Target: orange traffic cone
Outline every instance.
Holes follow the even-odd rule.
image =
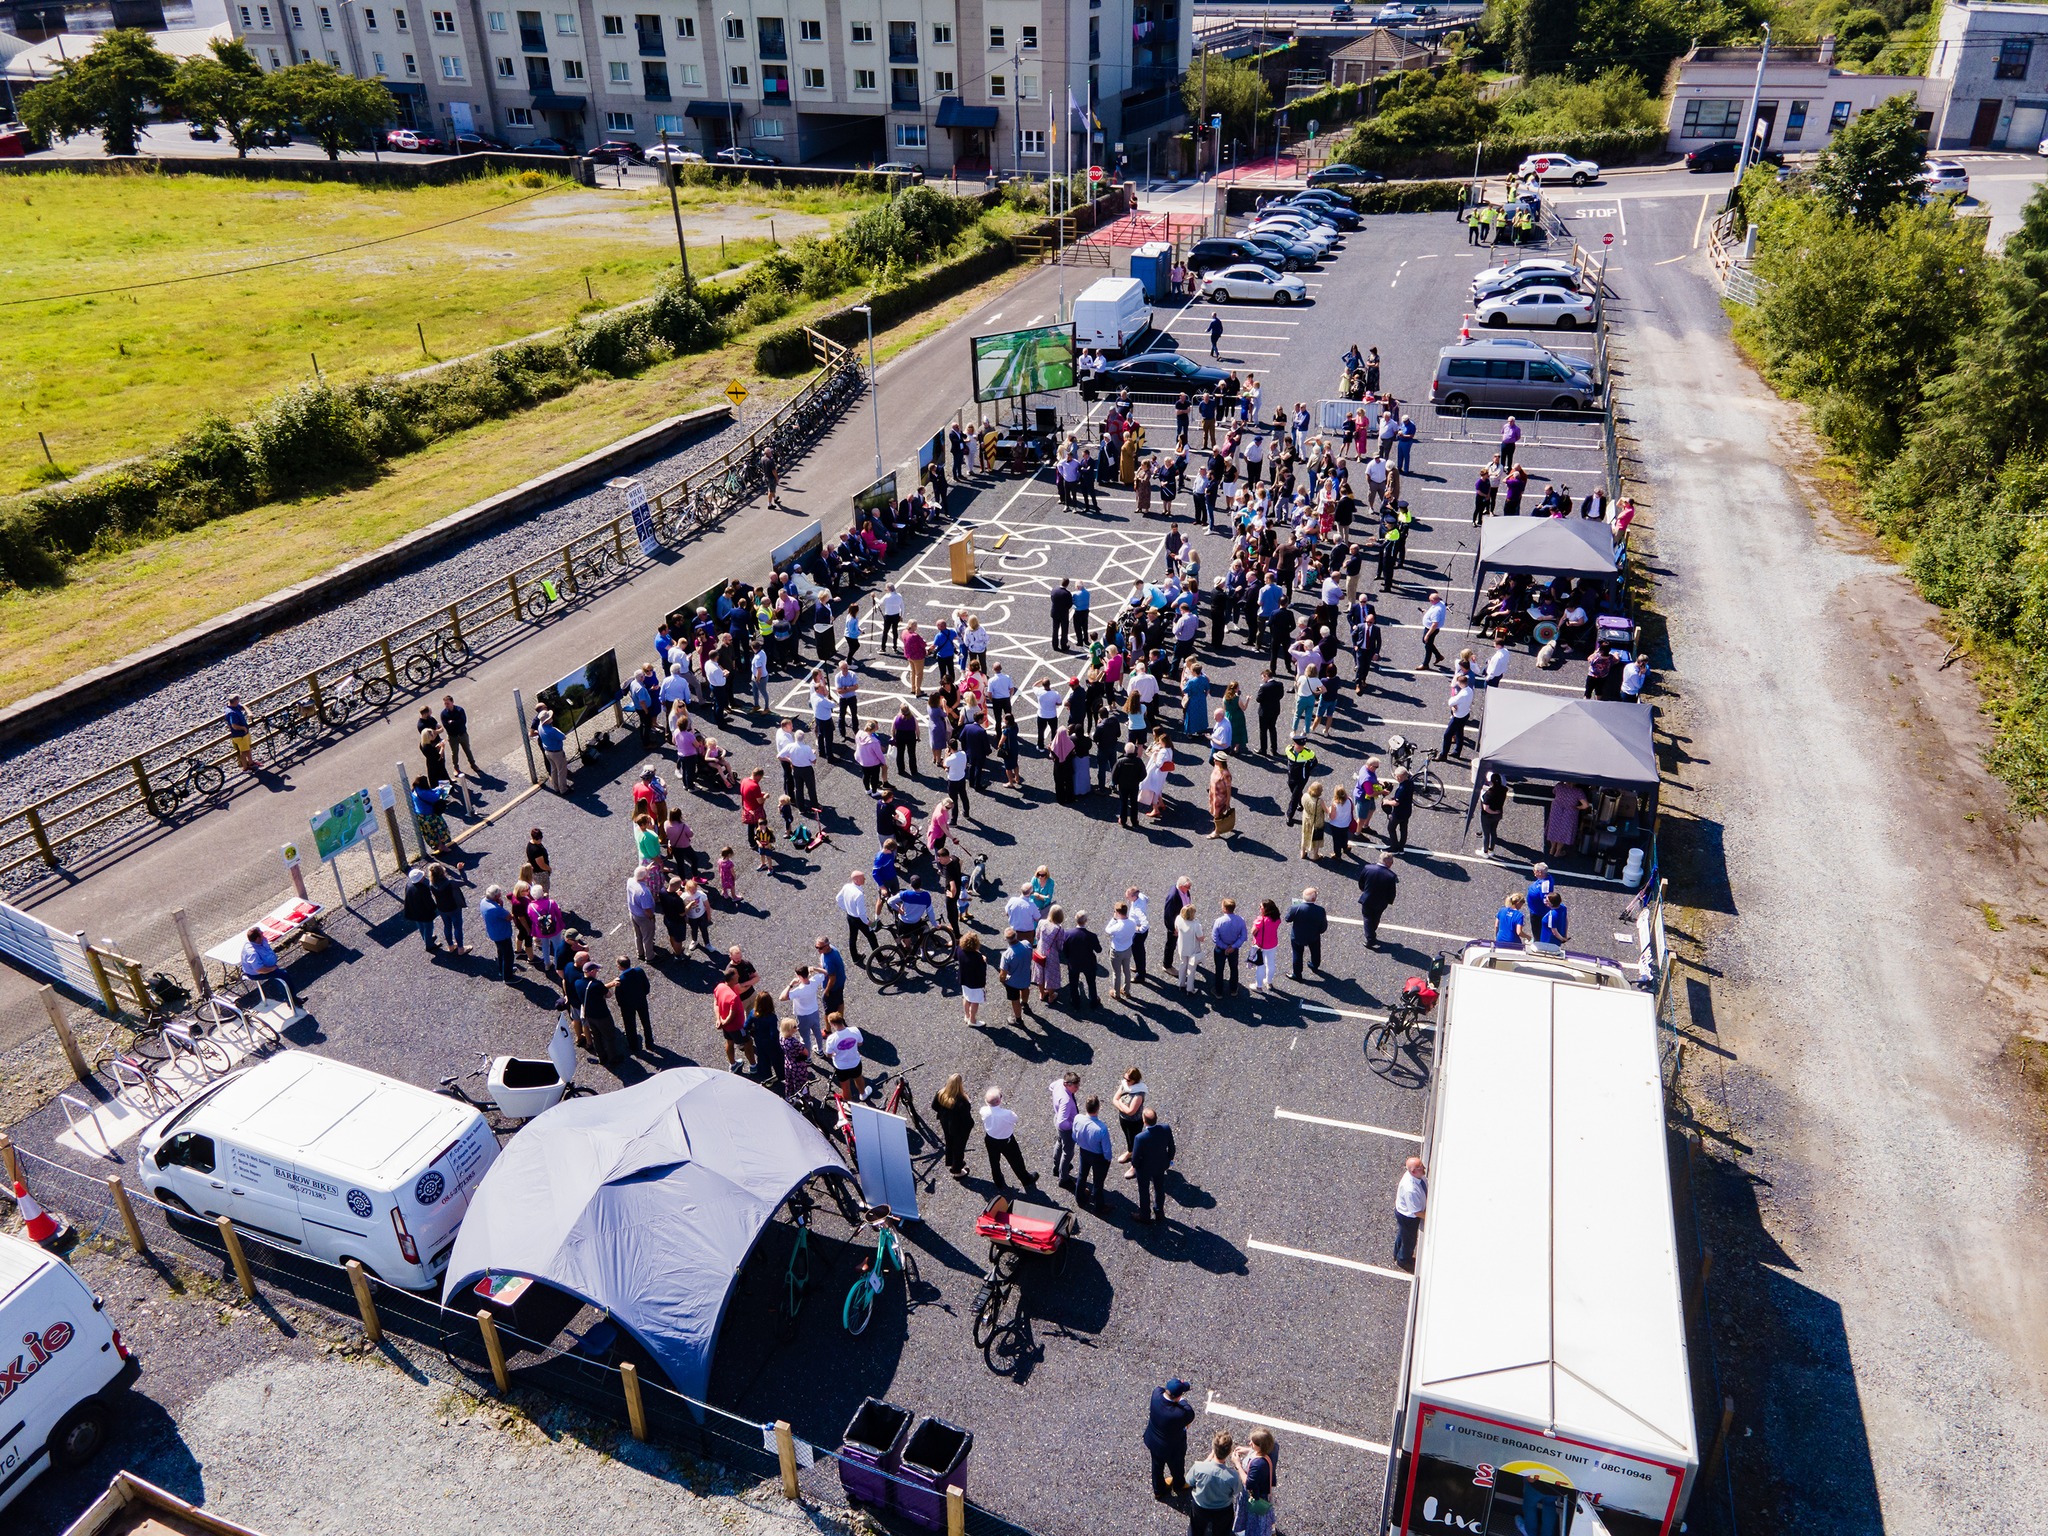
[[[1460,334],[1461,341],[1466,342],[1471,341],[1470,325],[1471,317],[1469,313],[1462,318]]]
[[[69,1234],[71,1229],[68,1221],[45,1210],[28,1192],[25,1184],[17,1180],[13,1185],[13,1194],[26,1228],[26,1236],[41,1246],[54,1250]]]

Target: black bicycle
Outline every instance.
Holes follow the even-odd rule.
[[[416,690],[427,688],[443,668],[458,673],[471,657],[472,651],[467,642],[453,633],[443,634],[436,632],[427,634],[414,643],[401,666],[402,673],[409,685]]]
[[[1365,1044],[1368,1057],[1391,1060],[1412,1047],[1426,1033],[1440,995],[1439,988],[1449,964],[1446,953],[1440,951],[1430,963],[1425,976],[1411,976],[1404,982],[1401,994],[1390,1007],[1386,1018],[1370,1027],[1366,1035]]]
[[[873,948],[864,965],[868,975],[879,985],[886,985],[914,970],[921,959],[939,969],[954,957],[954,948],[950,933],[936,924],[926,923],[914,930],[899,924],[892,924],[888,930],[889,936]]]
[[[1387,739],[1387,756],[1394,767],[1408,769],[1417,802],[1434,807],[1441,804],[1446,794],[1446,785],[1431,766],[1434,757],[1425,756],[1418,762],[1414,761],[1416,744],[1412,739],[1396,734]]]
[[[221,765],[197,755],[169,768],[157,771],[150,777],[146,800],[147,809],[160,819],[170,819],[190,794],[205,798],[220,794],[225,786],[225,772]]]

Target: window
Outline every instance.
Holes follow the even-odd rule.
[[[1038,48],[1038,27],[1034,25],[1023,25],[1021,29],[1021,48],[1025,50],[1034,50]]]
[[[821,68],[805,67],[802,73],[802,79],[803,87],[808,90],[826,90],[826,79],[825,70]]]
[[[382,77],[386,72],[386,68],[384,56],[381,52],[373,52],[371,56],[373,72]],[[272,59],[273,67],[275,67],[276,59],[273,51]]]
[[[1088,38],[1088,57],[1092,60],[1101,58],[1101,40],[1100,17],[1092,15],[1089,17]]]
[[[785,120],[778,117],[763,117],[756,120],[754,128],[755,139],[780,140],[784,138],[786,130]]]
[[[576,16],[572,13],[554,13],[557,35],[572,36],[577,34],[577,23]]]
[[[728,39],[743,40],[746,35],[744,18],[729,15],[725,19],[725,35]]]
[[[452,34],[457,32],[454,13],[443,11],[433,11],[432,16],[433,30],[438,34]]]
[[[492,11],[487,13],[487,29],[493,34],[504,34],[508,31],[506,13],[501,11]]]
[[[850,26],[850,41],[855,44],[872,44],[874,40],[872,23],[862,22],[853,22]]]
[[[1838,131],[1849,123],[1852,115],[1852,103],[1847,101],[1837,101],[1832,105],[1829,127],[1829,133]]]
[[[541,13],[534,11],[519,11],[516,17],[520,35],[522,52],[545,52],[547,48]]]
[[[409,77],[417,77],[419,73],[416,57],[411,53],[404,53],[403,58],[405,74]]]
[[[668,67],[665,63],[653,62],[644,62],[642,66],[642,85],[643,93],[649,101],[669,101],[671,96]]]
[[[729,66],[729,82],[731,86],[738,88],[747,88],[750,84],[750,72],[746,65]]]
[[[459,80],[463,78],[463,63],[459,56],[441,55],[439,59],[441,75],[444,79]]]
[[[516,77],[515,60],[508,56],[499,56],[496,60],[496,74],[501,79],[512,79]]]
[[[764,64],[763,69],[762,94],[765,101],[786,103],[789,99],[789,75],[786,65]]]
[[[890,21],[888,25],[889,55],[891,62],[914,62],[918,59],[917,46],[917,26],[915,22]]]
[[[923,123],[896,123],[894,141],[897,148],[925,148],[927,144],[927,129]]]
[[[1044,156],[1046,152],[1046,131],[1042,129],[1025,129],[1018,132],[1017,153],[1024,156]]]
[[[333,30],[332,14],[329,7],[321,6],[317,12],[322,30]]]
[[[528,89],[537,93],[551,92],[554,88],[551,61],[545,57],[527,57],[525,61]]]
[[[1007,81],[1005,75],[995,74],[988,77],[988,94],[993,99],[1003,99],[1007,93]]]
[[[951,71],[933,71],[933,91],[938,94],[949,94],[955,91],[955,74]]]
[[[242,5],[239,9],[240,20],[244,28],[248,28],[252,25],[250,8]]]
[[[988,46],[991,51],[1003,51],[1006,47],[1005,29],[1000,26],[991,26],[988,30]]]
[[[676,22],[676,33],[678,37],[692,39],[696,36],[695,25],[695,19],[690,17],[677,17]]]
[[[201,1173],[210,1173],[216,1168],[216,1154],[214,1142],[210,1137],[194,1132],[187,1132],[174,1137],[156,1159],[159,1166],[183,1166]]]
[[[365,9],[362,13],[365,29],[371,32],[379,30],[375,9]]]
[[[634,127],[634,119],[632,114],[619,112],[606,112],[605,117],[606,131],[612,133],[631,133]]]
[[[701,76],[699,66],[695,64],[685,63],[678,66],[680,84],[685,87],[696,88],[701,85]]]
[[[808,43],[822,42],[822,21],[814,19],[800,19],[798,24],[799,28],[799,40]]]
[[[918,71],[914,69],[899,69],[891,69],[891,107],[895,110],[916,111],[920,106]]]
[[[1996,80],[2024,80],[2027,74],[2030,62],[2032,41],[2024,38],[2008,38],[2001,41],[1994,73]]]
[[[295,6],[290,8],[290,13],[292,26],[296,28],[303,28],[304,24],[300,8]]]
[[[508,126],[517,127],[531,127],[533,121],[531,109],[524,107],[507,107],[506,116]]]
[[[1039,95],[1039,77],[1034,75],[1020,75],[1019,79],[1018,94],[1020,99],[1027,100],[1037,100]]]
[[[932,23],[932,41],[934,45],[949,46],[953,45],[953,29],[950,23]]]
[[[778,17],[757,17],[756,52],[758,57],[764,59],[783,60],[787,58],[786,37],[783,20]]]
[[[658,132],[675,133],[683,133],[685,126],[685,120],[681,115],[661,114],[656,116],[656,127]]]
[[[1682,137],[1714,139],[1729,137],[1739,133],[1742,102],[1736,99],[1698,98],[1685,102],[1682,126]]]
[[[270,10],[267,6],[260,8],[261,24],[262,28],[269,30],[272,26],[271,14]]]
[[[586,79],[586,73],[584,64],[581,60],[567,59],[563,61],[563,79],[580,81]]]
[[[1797,142],[1802,138],[1808,114],[1809,103],[1805,101],[1793,101],[1790,106],[1784,137],[1784,141],[1788,143]]]
[[[630,65],[624,61],[610,61],[608,65],[608,76],[611,83],[622,84],[630,83]]]
[[[409,33],[409,14],[402,6],[394,9],[394,19],[396,30],[402,33]]]
[[[853,89],[857,91],[873,91],[877,89],[877,80],[876,71],[872,69],[854,69],[853,74]]]
[[[274,70],[282,67],[279,53],[275,48],[267,49],[270,67]],[[378,70],[379,74],[383,73],[383,66],[379,55]]]
[[[622,37],[625,31],[624,17],[615,15],[605,15],[601,17],[603,36]]]
[[[334,50],[328,50],[328,61],[331,67],[337,71],[341,70],[341,61],[338,52]]]

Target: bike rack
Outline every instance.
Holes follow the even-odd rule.
[[[113,1145],[104,1127],[98,1124],[97,1108],[68,1093],[60,1093],[57,1098],[67,1118],[67,1131],[84,1146],[84,1137],[78,1133],[81,1124],[94,1127],[107,1157],[118,1164],[125,1161],[118,1148]]]

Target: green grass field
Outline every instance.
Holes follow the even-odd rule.
[[[239,418],[263,398],[312,374],[314,354],[328,377],[351,378],[469,354],[644,295],[675,258],[675,230],[665,192],[582,188],[552,179],[535,189],[510,176],[407,189],[182,176],[55,174],[0,179],[0,298],[10,301],[99,289],[128,291],[6,305],[0,331],[0,496],[50,479],[39,431],[59,465],[71,472],[158,448],[211,412]],[[772,235],[782,243],[839,224],[879,196],[689,186],[682,191],[685,236],[699,277],[761,254]],[[195,277],[257,263],[282,263],[235,276]]]

